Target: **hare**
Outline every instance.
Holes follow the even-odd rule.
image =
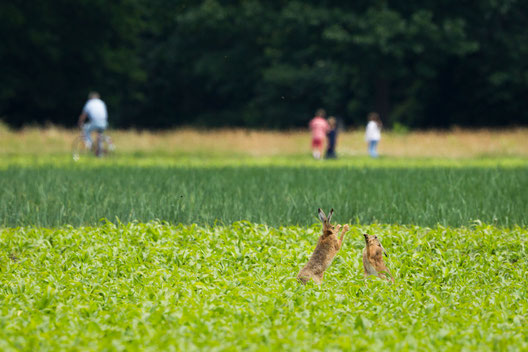
[[[329,223],[333,214],[333,210],[332,208],[327,219],[326,215],[319,207],[318,212],[319,218],[323,224],[323,232],[319,239],[316,247],[311,257],[308,262],[300,271],[297,276],[297,278],[303,285],[311,279],[317,284],[321,284],[325,271],[331,264],[335,256],[341,247],[345,233],[349,230],[348,225],[344,225],[340,238],[337,236],[340,229],[341,225],[334,226]]]
[[[364,276],[365,278],[370,275],[375,275],[386,280],[394,282],[394,279],[388,269],[384,263],[382,255],[383,252],[387,257],[387,254],[376,235],[372,235],[364,234],[366,245],[363,251],[363,256]],[[390,278],[387,277],[386,273],[388,274]]]

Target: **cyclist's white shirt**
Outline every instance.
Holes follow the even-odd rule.
[[[107,109],[105,104],[102,100],[97,98],[93,98],[88,100],[84,106],[83,111],[87,114],[89,118],[91,123],[96,126],[106,128],[107,124]]]

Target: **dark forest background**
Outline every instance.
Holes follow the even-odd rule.
[[[197,1],[141,0],[9,0],[0,3],[0,119],[12,126],[52,123],[73,127],[90,90],[98,90],[108,105],[111,127],[163,128],[181,125],[274,128],[305,126],[317,108],[323,107],[331,114],[341,117],[347,125],[363,125],[369,111],[378,111],[388,126],[398,123],[415,128],[463,126],[499,126],[528,125],[528,0],[465,0],[349,1],[213,0]]]

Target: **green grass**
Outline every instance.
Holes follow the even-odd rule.
[[[5,154],[0,160],[0,170],[12,167],[47,167],[76,168],[88,168],[112,166],[137,167],[191,167],[210,168],[233,167],[296,167],[329,168],[340,167],[375,168],[492,168],[498,167],[509,168],[528,167],[528,159],[524,157],[492,157],[484,156],[476,158],[426,158],[382,157],[375,159],[362,156],[348,157],[341,157],[336,160],[314,160],[309,154],[253,157],[243,153],[223,153],[213,150],[205,152],[148,152],[118,153],[101,160],[90,156],[77,162],[72,161],[71,154],[32,155],[16,154]]]
[[[12,227],[31,225],[46,226],[75,225],[95,225],[103,218],[121,222],[160,220],[173,223],[198,224],[230,223],[241,220],[275,226],[286,225],[307,225],[314,221],[317,207],[334,208],[338,219],[353,223],[376,223],[460,226],[478,220],[503,226],[528,225],[528,167],[397,167],[393,166],[363,167],[322,163],[300,166],[198,166],[176,167],[148,166],[117,166],[107,161],[93,160],[87,164],[64,166],[10,166],[0,171],[0,225]]]
[[[526,287],[528,218],[528,163],[526,159],[389,159],[345,158],[335,161],[316,162],[304,156],[268,158],[204,155],[120,155],[104,160],[88,158],[74,164],[67,155],[36,157],[13,155],[0,159],[0,351],[266,350],[412,350],[479,351],[528,350],[528,291]],[[335,208],[334,222],[353,224],[342,249],[327,272],[323,286],[299,286],[294,277],[308,259],[320,233],[320,225],[316,225],[316,207]],[[375,278],[363,280],[361,262],[362,232],[377,233],[390,256],[386,261],[397,282],[393,285]]]
[[[276,228],[244,222],[212,227],[173,225],[154,222],[74,228],[70,226],[54,228],[28,227],[0,230],[0,349],[4,351],[73,351],[264,350],[356,350],[511,351],[528,349],[528,295],[525,278],[528,268],[527,229],[518,227],[503,228],[482,224],[458,228],[385,225],[353,226],[334,262],[327,272],[322,286],[297,284],[294,277],[308,259],[320,233],[320,226]],[[386,261],[396,280],[394,285],[375,278],[364,280],[362,276],[361,251],[364,245],[361,235],[364,231],[378,235],[390,255]]]

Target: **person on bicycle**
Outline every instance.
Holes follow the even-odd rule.
[[[108,124],[107,120],[108,116],[106,105],[100,98],[99,92],[90,92],[88,96],[88,100],[84,106],[82,112],[79,117],[78,125],[83,131],[84,139],[87,147],[91,149],[93,144],[91,136],[92,132],[97,132],[97,142],[96,155],[100,157],[102,149],[102,135]],[[88,116],[89,122],[85,123]]]

